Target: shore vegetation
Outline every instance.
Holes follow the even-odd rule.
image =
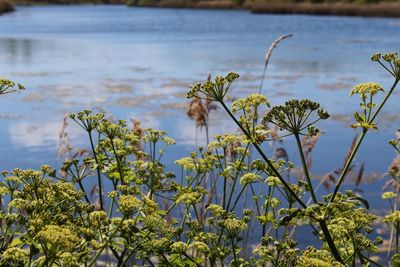
[[[212,110],[219,108],[228,115],[239,131],[214,136],[205,147],[199,147],[188,155],[175,161],[180,170],[176,173],[170,172],[164,162],[169,155],[168,148],[176,142],[162,130],[140,128],[140,123],[115,119],[109,114],[86,110],[68,115],[65,120],[78,125],[87,140],[87,145],[73,153],[70,146],[65,150],[62,168],[56,169],[44,164],[39,170],[17,168],[1,172],[0,193],[0,266],[97,266],[111,263],[117,266],[296,266],[304,267],[355,266],[382,266],[387,263],[396,266],[400,266],[400,213],[399,209],[400,171],[400,139],[388,141],[396,158],[388,169],[387,182],[381,198],[388,202],[386,214],[378,214],[371,210],[368,199],[357,192],[342,189],[353,170],[354,163],[366,136],[380,127],[379,118],[388,101],[397,97],[396,92],[400,78],[400,58],[396,52],[372,55],[372,63],[381,67],[382,72],[391,75],[392,84],[386,88],[376,82],[368,82],[357,85],[348,93],[360,100],[353,118],[353,130],[359,134],[346,155],[344,165],[336,171],[337,179],[330,179],[331,191],[323,196],[318,190],[311,168],[313,149],[318,139],[323,137],[318,127],[320,122],[329,119],[329,113],[319,103],[306,99],[290,99],[278,106],[271,106],[267,96],[257,92],[231,102],[227,99],[240,74],[232,73],[192,85],[187,95],[191,100],[189,116],[196,121],[196,127],[205,127]],[[298,157],[292,163],[280,149],[280,154],[273,153],[269,142],[279,142],[293,138]],[[0,97],[26,88],[6,79],[0,79]],[[299,242],[299,231],[309,233],[308,243]],[[386,226],[387,232],[377,232],[381,225]]]

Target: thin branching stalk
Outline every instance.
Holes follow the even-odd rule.
[[[247,186],[247,184],[243,185],[243,186],[235,200],[231,209],[230,208],[230,212],[233,212],[241,197],[243,193]]]
[[[96,254],[89,263],[88,265],[89,267],[94,265],[95,264],[97,260],[103,252],[104,250],[120,229],[121,226],[125,219],[125,217],[123,217],[115,229],[112,233],[108,238],[104,244],[98,251]]]
[[[368,128],[364,128],[362,133],[359,138],[344,167],[342,171],[339,179],[337,184],[336,185],[333,193],[330,199],[330,202],[334,201],[335,198],[340,189],[341,186],[345,178],[354,159],[362,142],[366,135],[368,131]],[[373,123],[379,113],[389,98],[391,96],[399,81],[399,80],[400,79],[396,78],[391,88],[377,109],[369,122],[370,124]]]
[[[238,267],[239,265],[237,260],[237,256],[236,254],[234,241],[233,237],[229,238],[231,239],[231,243],[232,251],[234,259],[234,263],[235,267]]]
[[[300,199],[280,174],[273,164],[264,153],[261,149],[259,145],[253,141],[251,135],[245,130],[241,124],[232,113],[223,101],[220,101],[221,104],[226,111],[229,115],[234,121],[237,125],[252,143],[265,162],[266,162],[273,172],[278,178],[282,183],[286,189],[303,208],[307,208],[304,202]]]
[[[318,202],[317,197],[316,197],[311,180],[311,179],[308,168],[305,158],[299,135],[298,133],[294,133],[297,145],[301,160],[305,177],[308,185],[312,200],[316,205]]]
[[[226,197],[227,183],[227,179],[228,178],[224,177],[223,188],[223,197],[222,206],[225,210],[226,206]],[[225,147],[224,149],[224,168],[226,168],[227,164],[226,151]]]
[[[99,168],[99,164],[97,154],[95,149],[91,131],[88,131],[89,138],[92,151],[96,164],[97,175],[98,181],[99,195],[100,209],[103,210],[104,210],[103,197],[103,190],[101,173]]]
[[[121,184],[124,185],[125,185],[124,177],[122,168],[120,160],[116,150],[115,147],[113,139],[110,139],[111,145],[113,150],[113,154],[114,153],[117,165],[118,171],[120,175]]]
[[[278,171],[273,164],[264,153],[258,144],[253,141],[251,135],[245,130],[241,124],[232,113],[223,101],[220,101],[221,104],[226,111],[229,115],[243,132],[247,136],[261,156],[271,169],[276,176],[281,181],[283,185],[290,194],[303,208],[307,207],[305,203],[301,200],[287,183]],[[327,243],[332,253],[336,260],[342,263],[343,261],[334,243],[327,226],[325,221],[319,220],[320,227],[325,237]]]
[[[237,171],[233,181],[233,184],[231,188],[227,205],[227,208],[225,209],[229,210],[229,209],[233,194],[237,181],[237,180],[239,176],[239,171]],[[245,159],[246,154],[248,150],[250,144],[249,142],[246,146],[245,150],[240,160],[240,162],[239,166],[241,166]]]

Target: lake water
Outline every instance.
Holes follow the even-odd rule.
[[[188,100],[184,97],[190,84],[205,80],[208,74],[223,75],[230,71],[235,71],[243,75],[229,94],[234,98],[257,92],[265,53],[273,40],[283,34],[292,33],[295,37],[283,41],[275,51],[271,60],[263,90],[272,104],[279,104],[290,98],[310,98],[321,103],[332,115],[332,119],[319,125],[325,132],[314,151],[313,174],[322,175],[341,165],[356,130],[350,128],[352,113],[358,109],[358,97],[349,98],[349,91],[355,84],[365,81],[378,81],[388,88],[392,81],[379,66],[370,62],[369,57],[375,52],[400,50],[400,19],[390,19],[305,16],[255,15],[245,11],[221,11],[131,8],[121,6],[45,6],[41,7],[18,7],[17,12],[0,16],[0,75],[25,84],[27,91],[0,97],[0,168],[9,170],[16,167],[36,168],[44,162],[58,168],[61,161],[57,159],[58,135],[64,114],[88,108],[97,108],[111,113],[117,118],[125,119],[134,118],[140,120],[143,126],[164,129],[179,143],[167,152],[170,170],[176,169],[171,162],[194,151],[196,144],[204,145],[204,139],[195,140],[195,124],[185,116]],[[393,138],[399,123],[399,96],[395,95],[389,102],[378,122],[381,132],[369,133],[357,159],[357,164],[366,163],[366,174],[383,175],[395,154],[385,141]],[[222,110],[211,114],[211,133],[237,130]],[[384,204],[379,199],[384,179],[371,184],[366,182],[361,187],[377,209]],[[70,123],[68,130],[74,147],[82,147],[85,143],[84,134]],[[291,159],[298,157],[289,138],[284,143]]]

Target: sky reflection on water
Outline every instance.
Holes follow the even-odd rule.
[[[277,36],[293,32],[294,37],[281,43],[274,53],[264,85],[264,92],[273,104],[279,104],[290,98],[310,98],[319,102],[333,115],[333,119],[320,125],[325,132],[314,152],[314,173],[323,174],[341,165],[345,154],[356,132],[348,127],[349,123],[346,119],[357,109],[358,99],[349,97],[349,88],[362,81],[381,81],[387,88],[391,81],[378,66],[368,61],[372,52],[399,50],[399,38],[400,24],[398,19],[378,19],[299,16],[254,15],[244,11],[219,11],[131,8],[120,6],[44,6],[40,7],[20,7],[17,12],[0,16],[0,75],[26,84],[27,91],[0,98],[0,159],[1,169],[36,167],[45,162],[58,167],[60,162],[56,157],[58,134],[64,114],[88,108],[99,108],[123,119],[135,118],[141,120],[144,126],[165,129],[179,144],[170,151],[170,168],[174,169],[172,162],[193,150],[196,143],[194,124],[185,116],[186,92],[189,85],[206,79],[208,74],[221,75],[233,70],[239,72],[242,77],[234,87],[230,95],[235,98],[257,91],[266,49]],[[385,124],[380,132],[369,134],[357,160],[367,164],[366,172],[385,172],[394,154],[386,142],[393,137],[399,123],[397,94],[386,107],[385,116],[392,121]],[[216,112],[212,114],[211,131],[217,133],[237,130],[223,112]],[[83,134],[70,123],[71,140],[75,148],[84,145]],[[375,184],[363,186],[368,193],[379,199]],[[293,140],[288,140],[284,143],[292,159],[297,154],[290,148]]]

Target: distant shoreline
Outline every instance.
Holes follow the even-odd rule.
[[[369,17],[385,17],[400,18],[400,2],[380,2],[382,3],[366,4],[338,3],[329,4],[327,3],[286,3],[264,4],[254,4],[249,8],[253,13],[260,14],[298,14],[313,15],[336,16],[346,16]]]
[[[298,14],[311,15],[334,16],[380,17],[400,18],[400,2],[383,2],[371,4],[339,3],[262,3],[245,3],[242,5],[238,5],[233,2],[228,0],[214,1],[205,1],[191,2],[183,0],[161,0],[160,2],[150,1],[145,4],[137,4],[139,1],[129,0],[47,0],[43,1],[23,0],[16,0],[12,2],[18,5],[46,5],[51,4],[62,5],[85,4],[119,4],[123,5],[127,3],[132,7],[146,7],[169,8],[204,9],[239,9],[248,10],[255,14]],[[0,0],[0,15],[1,13],[1,3],[8,1],[6,0]]]
[[[98,5],[125,5],[126,1],[122,0],[46,0],[42,1],[42,0],[38,1],[30,0],[12,0],[12,3],[16,6],[33,6],[54,5],[84,5],[86,4],[91,5],[89,4]]]
[[[0,0],[0,15],[4,13],[10,12],[14,11],[14,8],[12,4],[7,0]]]

